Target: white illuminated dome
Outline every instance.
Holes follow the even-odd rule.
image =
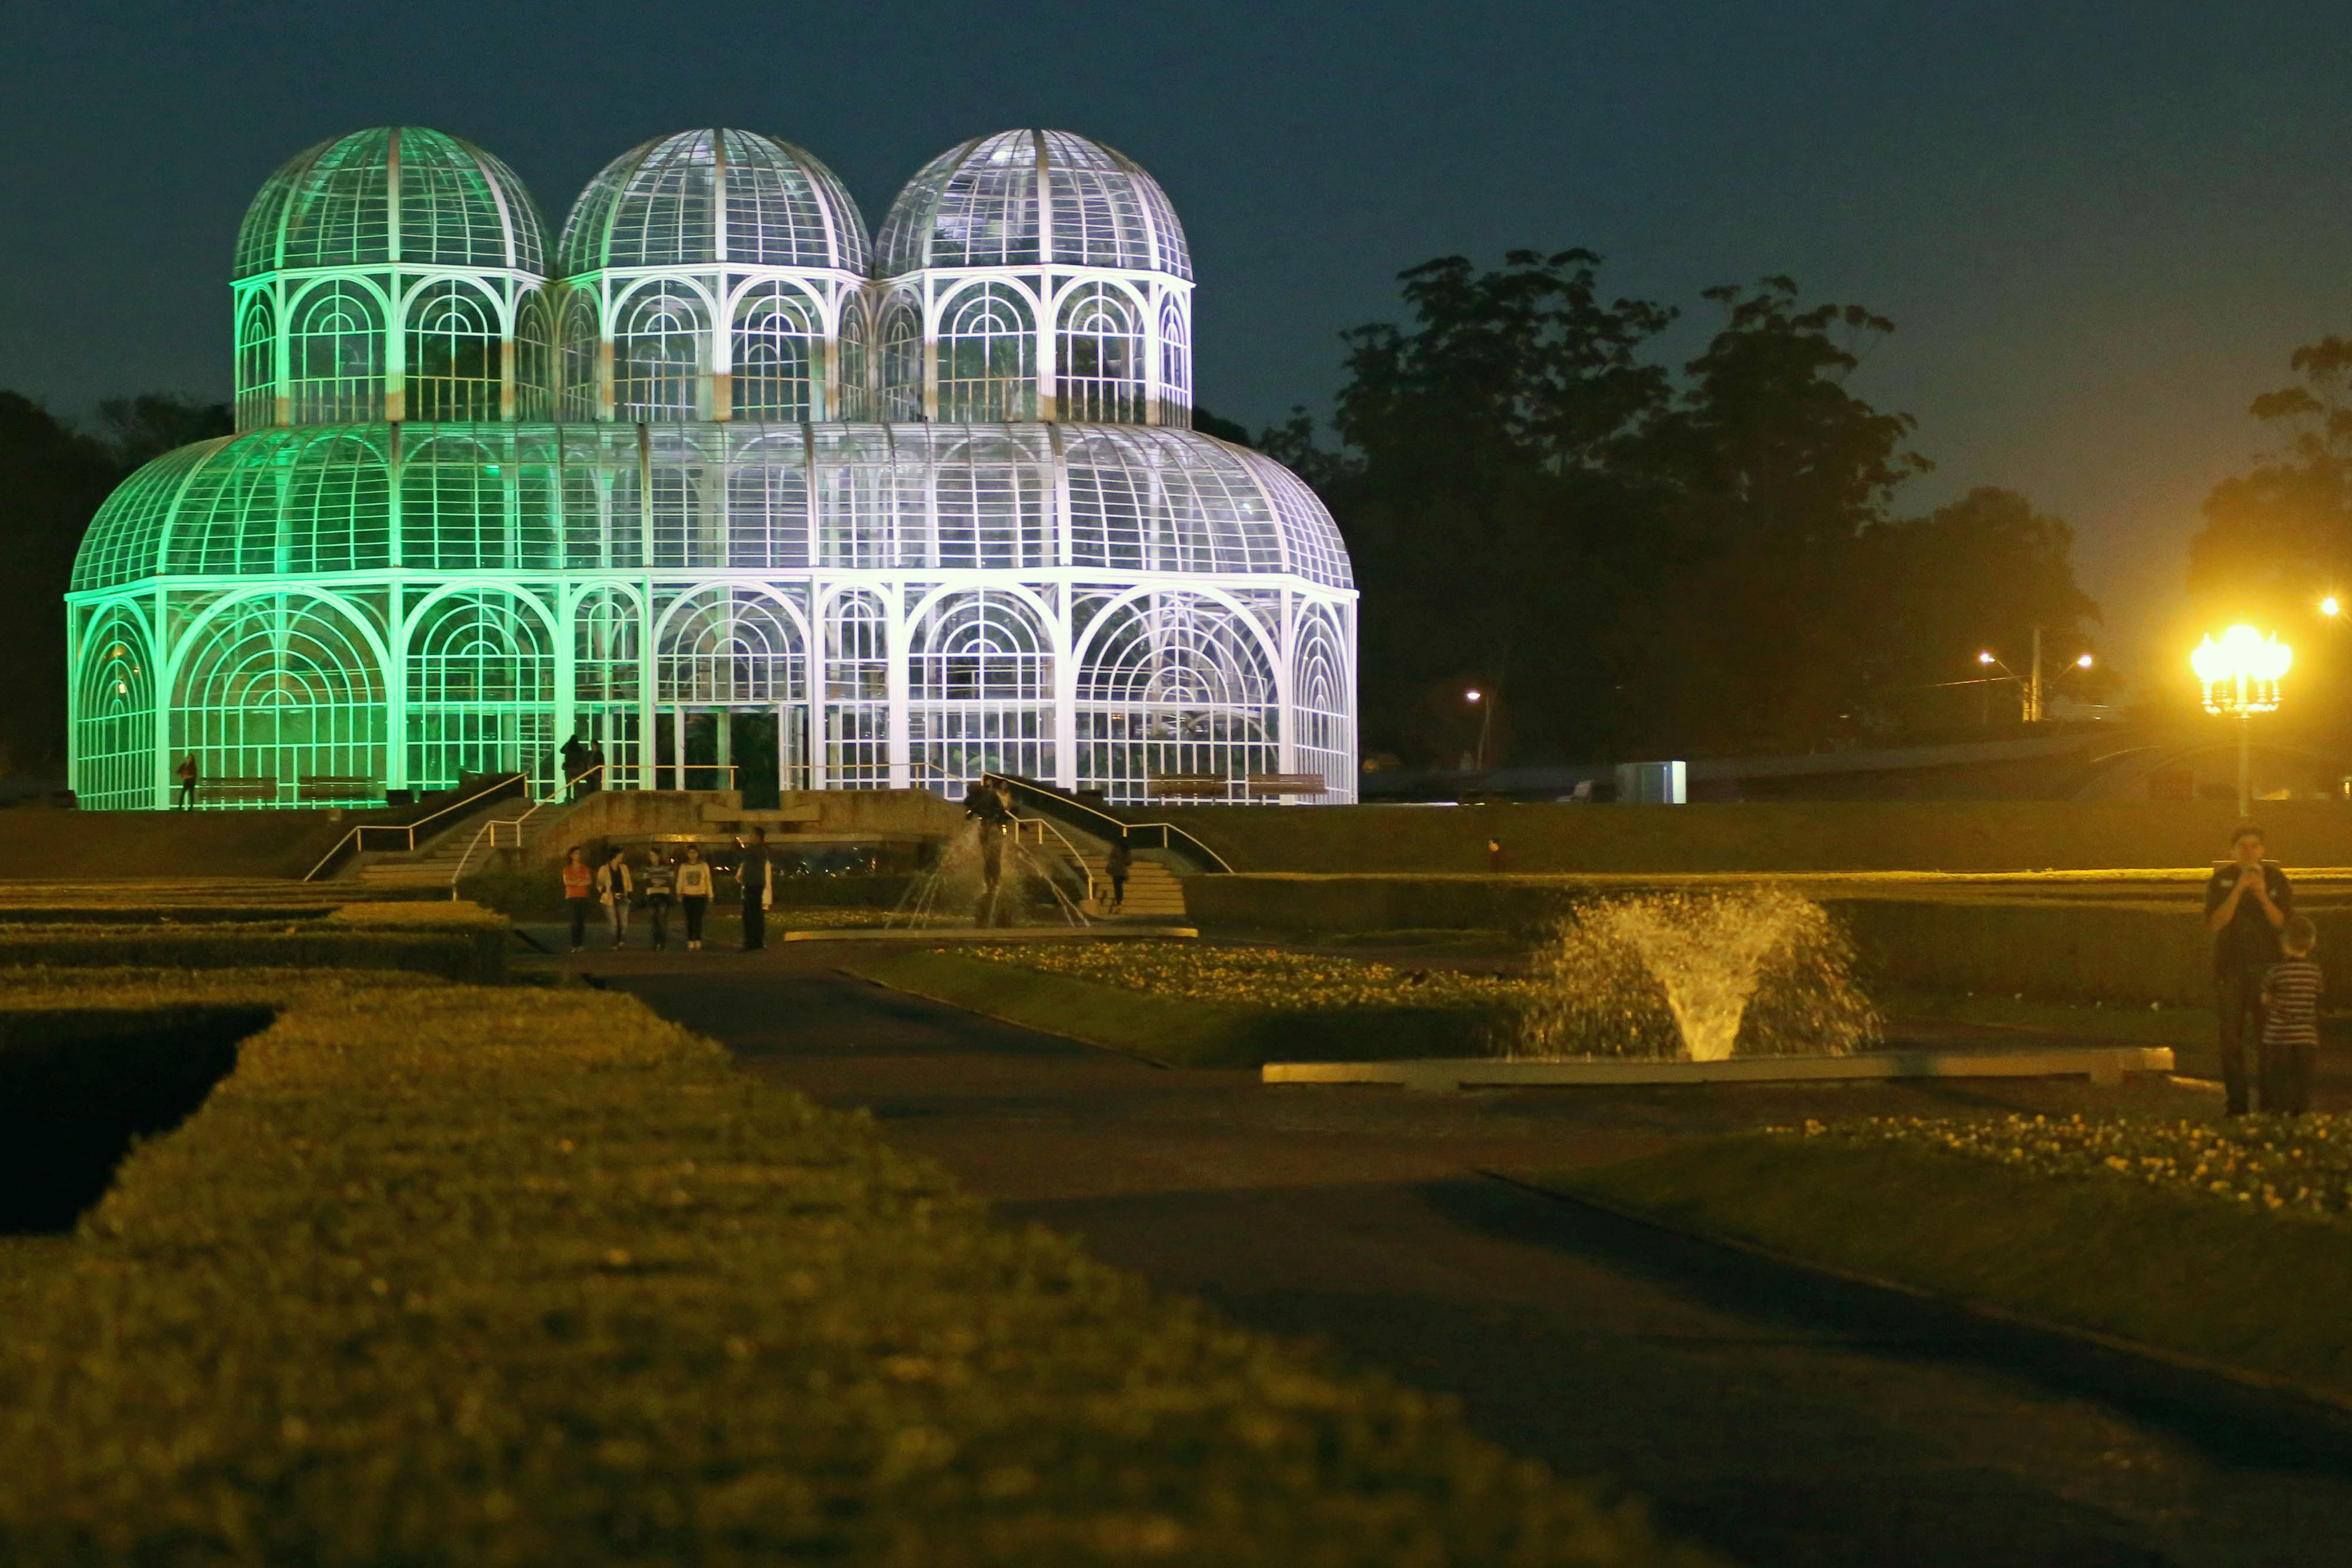
[[[595,176],[571,210],[559,248],[562,275],[576,275],[606,267],[684,267],[724,261],[744,266],[866,272],[868,246],[865,223],[853,200],[830,169],[810,152],[772,137],[735,129],[696,129],[649,141],[612,162]]]
[[[1172,207],[1157,182],[1139,165],[1104,144],[1065,131],[1013,130],[966,141],[934,159],[901,191],[883,225],[877,246],[877,276],[887,277],[926,267],[1015,267],[1056,264],[1159,272],[1189,280],[1192,274],[1185,237]]]

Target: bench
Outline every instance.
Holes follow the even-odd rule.
[[[195,796],[198,803],[240,801],[274,801],[278,795],[279,780],[274,777],[257,778],[226,778],[199,779]]]
[[[1248,793],[1254,796],[1321,795],[1330,792],[1330,788],[1324,777],[1318,774],[1251,774],[1246,780]]]
[[[298,799],[304,800],[373,800],[382,793],[382,781],[373,777],[351,776],[300,776],[298,779]]]
[[[1159,797],[1222,797],[1227,793],[1231,779],[1221,774],[1183,774],[1154,776],[1148,780],[1148,793]]]

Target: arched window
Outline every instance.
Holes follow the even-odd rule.
[[[924,780],[972,781],[990,770],[1050,779],[1055,774],[1054,663],[1051,638],[1031,601],[1014,593],[982,591],[942,597],[910,629],[909,754],[925,761]]]
[[[562,309],[559,327],[557,417],[565,422],[586,423],[600,418],[598,362],[602,345],[595,297],[587,289],[569,289]]]
[[[1192,429],[1192,371],[1189,339],[1189,317],[1181,299],[1172,298],[1164,304],[1160,316],[1160,424],[1176,428]]]
[[[303,779],[383,779],[385,683],[367,637],[340,606],[305,595],[281,592],[241,601],[202,629],[180,673],[172,706],[171,749],[177,757],[195,752],[203,777],[277,779],[277,802],[299,800]]]
[[[494,443],[454,433],[412,445],[404,452],[400,470],[402,559],[408,567],[446,570],[499,570],[548,564],[542,552],[526,551],[517,532],[512,485],[518,476],[511,457]]]
[[[824,621],[824,745],[827,781],[837,788],[887,788],[891,782],[888,762],[889,723],[888,695],[889,653],[886,610],[877,596],[865,590],[845,591],[834,599]]]
[[[792,616],[773,596],[756,589],[722,587],[703,590],[678,603],[663,625],[658,650],[658,701],[663,704],[715,706],[768,706],[803,700],[806,692],[803,638]]]
[[[1273,673],[1261,641],[1245,617],[1217,600],[1181,592],[1162,592],[1127,601],[1108,611],[1090,637],[1077,680],[1080,787],[1104,789],[1113,800],[1139,801],[1150,799],[1151,779],[1171,776],[1218,776],[1238,784],[1252,773],[1276,772],[1279,757]]]
[[[239,432],[266,427],[277,423],[276,317],[268,293],[257,290],[248,297],[239,320],[236,361],[236,421]]]
[[[472,284],[445,279],[424,287],[408,307],[404,407],[407,419],[426,422],[469,423],[495,421],[502,417],[503,333],[497,306]]]
[[[517,307],[514,418],[535,423],[555,417],[555,332],[549,291],[542,288],[526,292]]]
[[[923,417],[922,328],[920,315],[911,297],[895,296],[885,310],[881,333],[882,382],[880,417],[887,422],[914,422]]]
[[[156,807],[158,779],[152,662],[142,623],[128,607],[117,605],[100,613],[85,635],[74,711],[72,785],[82,806],[96,810],[142,810]]]
[[[863,421],[874,418],[872,387],[869,379],[867,313],[863,297],[853,293],[842,304],[837,346],[838,370],[824,417],[838,421]]]
[[[755,287],[736,305],[732,348],[732,413],[738,421],[798,422],[814,418],[822,399],[822,343],[815,328],[816,308],[802,290],[782,282]]]
[[[1064,421],[1096,423],[1142,423],[1145,378],[1141,317],[1135,304],[1113,284],[1095,282],[1079,285],[1062,304],[1057,345],[1058,413]]]
[[[1352,705],[1349,697],[1348,667],[1342,637],[1326,612],[1309,609],[1300,622],[1293,667],[1294,717],[1292,739],[1297,758],[1297,771],[1318,773],[1329,782],[1344,788],[1352,764],[1349,718]]]
[[[1036,416],[1034,323],[1028,302],[1010,285],[991,282],[976,286],[957,296],[946,308],[938,345],[938,420],[948,423],[991,423],[1034,420]]]
[[[553,772],[553,660],[549,633],[539,613],[523,600],[495,589],[456,593],[429,604],[411,632],[406,661],[410,783],[424,789],[451,788],[466,775],[521,770],[546,785]]]
[[[707,420],[710,415],[703,359],[709,326],[700,299],[683,287],[656,283],[624,302],[614,340],[614,419],[624,423]]]
[[[291,422],[297,423],[379,422],[383,416],[384,317],[376,297],[360,284],[339,280],[324,283],[302,297],[296,308],[296,325],[289,342]]]

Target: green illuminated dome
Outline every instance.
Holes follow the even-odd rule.
[[[274,172],[248,209],[238,237],[232,277],[240,279],[275,269],[378,266],[395,261],[423,266],[544,272],[545,247],[541,217],[520,179],[499,159],[467,142],[426,127],[378,127],[323,141],[291,159]]]

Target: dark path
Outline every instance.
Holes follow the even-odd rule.
[[[749,1064],[835,1104],[870,1106],[902,1145],[940,1159],[1008,1213],[1079,1233],[1102,1256],[1270,1331],[1319,1337],[1350,1359],[1460,1398],[1473,1425],[1507,1447],[1645,1497],[1666,1526],[1748,1564],[1913,1565],[2339,1564],[2352,1562],[2352,1431],[2124,1357],[2087,1354],[1599,1216],[1474,1174],[1622,1157],[1691,1134],[1804,1114],[1894,1111],[1971,1098],[1969,1086],[1713,1092],[1409,1097],[1384,1090],[1265,1089],[1245,1072],[1168,1071],[831,975],[818,947],[698,963],[629,955],[591,964],[669,1016],[731,1043]],[[2118,1103],[2117,1092],[2054,1084],[1997,1091],[2052,1108]],[[2196,1092],[2147,1083],[2125,1097],[2195,1104]]]

